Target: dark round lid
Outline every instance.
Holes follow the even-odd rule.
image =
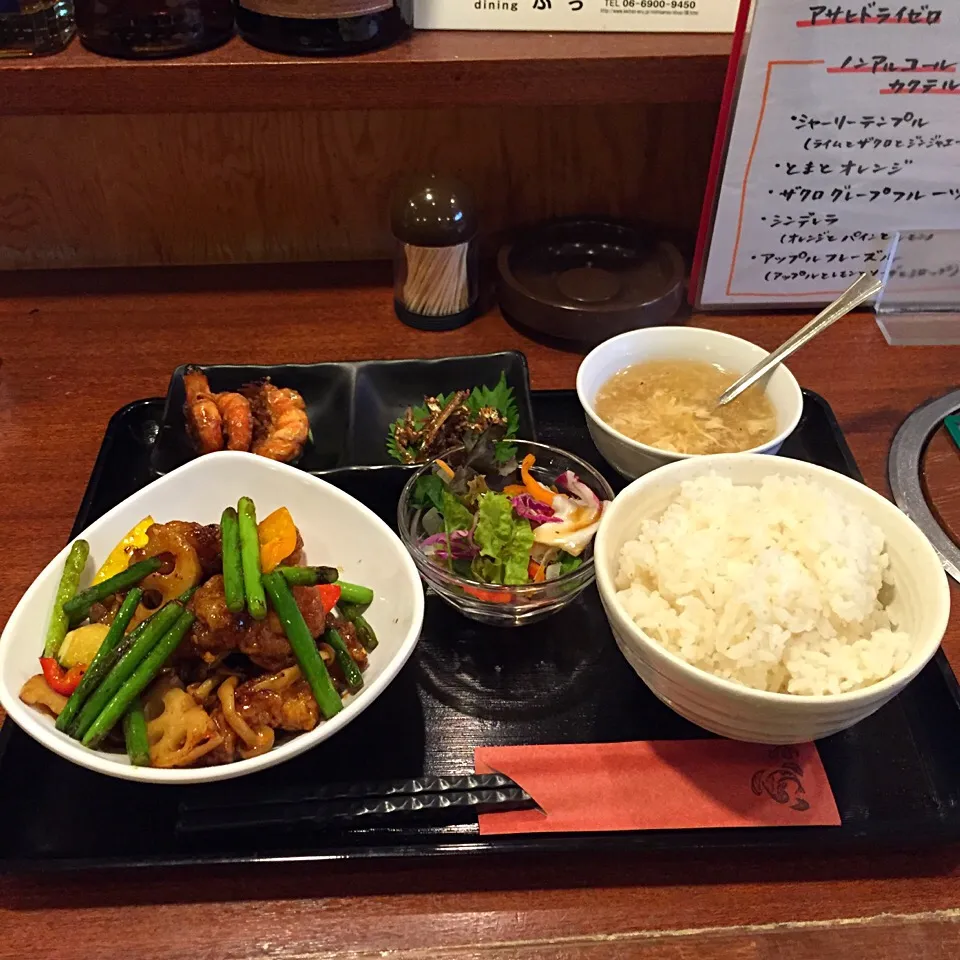
[[[577,217],[551,221],[521,233],[513,242],[502,247],[497,260],[499,300],[505,314],[520,324],[548,336],[584,343],[597,342],[630,329],[663,324],[673,319],[682,305],[685,265],[679,251],[650,228],[605,218]]]
[[[467,186],[455,178],[433,174],[406,178],[394,191],[391,207],[391,225],[394,236],[401,242],[417,246],[438,247],[458,245],[473,239],[478,229],[478,219],[472,194]]]

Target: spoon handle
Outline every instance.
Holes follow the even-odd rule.
[[[828,327],[879,292],[883,285],[882,280],[863,273],[849,288],[805,326],[768,355],[721,394],[716,405],[723,406],[732,401],[763,377],[767,372],[778,365]]]

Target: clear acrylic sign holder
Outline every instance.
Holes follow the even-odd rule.
[[[875,308],[877,323],[890,345],[960,345],[960,230],[914,230],[895,233],[887,253],[883,288],[876,301]]]

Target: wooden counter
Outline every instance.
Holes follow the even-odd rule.
[[[704,860],[627,857],[307,865],[0,879],[0,957],[97,960],[122,956],[144,960],[213,960],[388,957],[392,960],[624,960],[827,960],[840,956],[889,960],[960,956],[960,873],[956,848],[879,856],[781,859],[747,854]],[[297,267],[0,275],[0,557],[0,626],[19,596],[66,539],[110,413],[133,399],[162,394],[171,370],[180,362],[302,362],[373,357],[428,357],[518,348],[528,355],[534,388],[572,387],[580,355],[533,343],[508,326],[495,311],[459,332],[429,336],[398,324],[379,267]],[[955,386],[960,348],[888,348],[868,315],[845,319],[797,356],[791,365],[799,380],[831,401],[870,485],[885,491],[885,458],[893,430],[918,403]],[[771,349],[797,327],[802,317],[697,317],[693,322],[737,333]],[[928,477],[943,510],[960,520],[956,452],[939,437],[930,454]],[[960,617],[955,616],[945,646],[955,668],[960,669]]]

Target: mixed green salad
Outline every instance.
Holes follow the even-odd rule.
[[[530,453],[519,463],[511,452],[505,458],[500,429],[492,428],[479,435],[469,435],[464,446],[445,459],[436,459],[432,470],[417,479],[413,493],[413,507],[421,512],[413,527],[424,532],[418,546],[435,563],[460,576],[487,584],[514,586],[552,581],[579,567],[599,525],[605,504],[573,471],[566,471],[546,486],[532,475],[536,458]]]

